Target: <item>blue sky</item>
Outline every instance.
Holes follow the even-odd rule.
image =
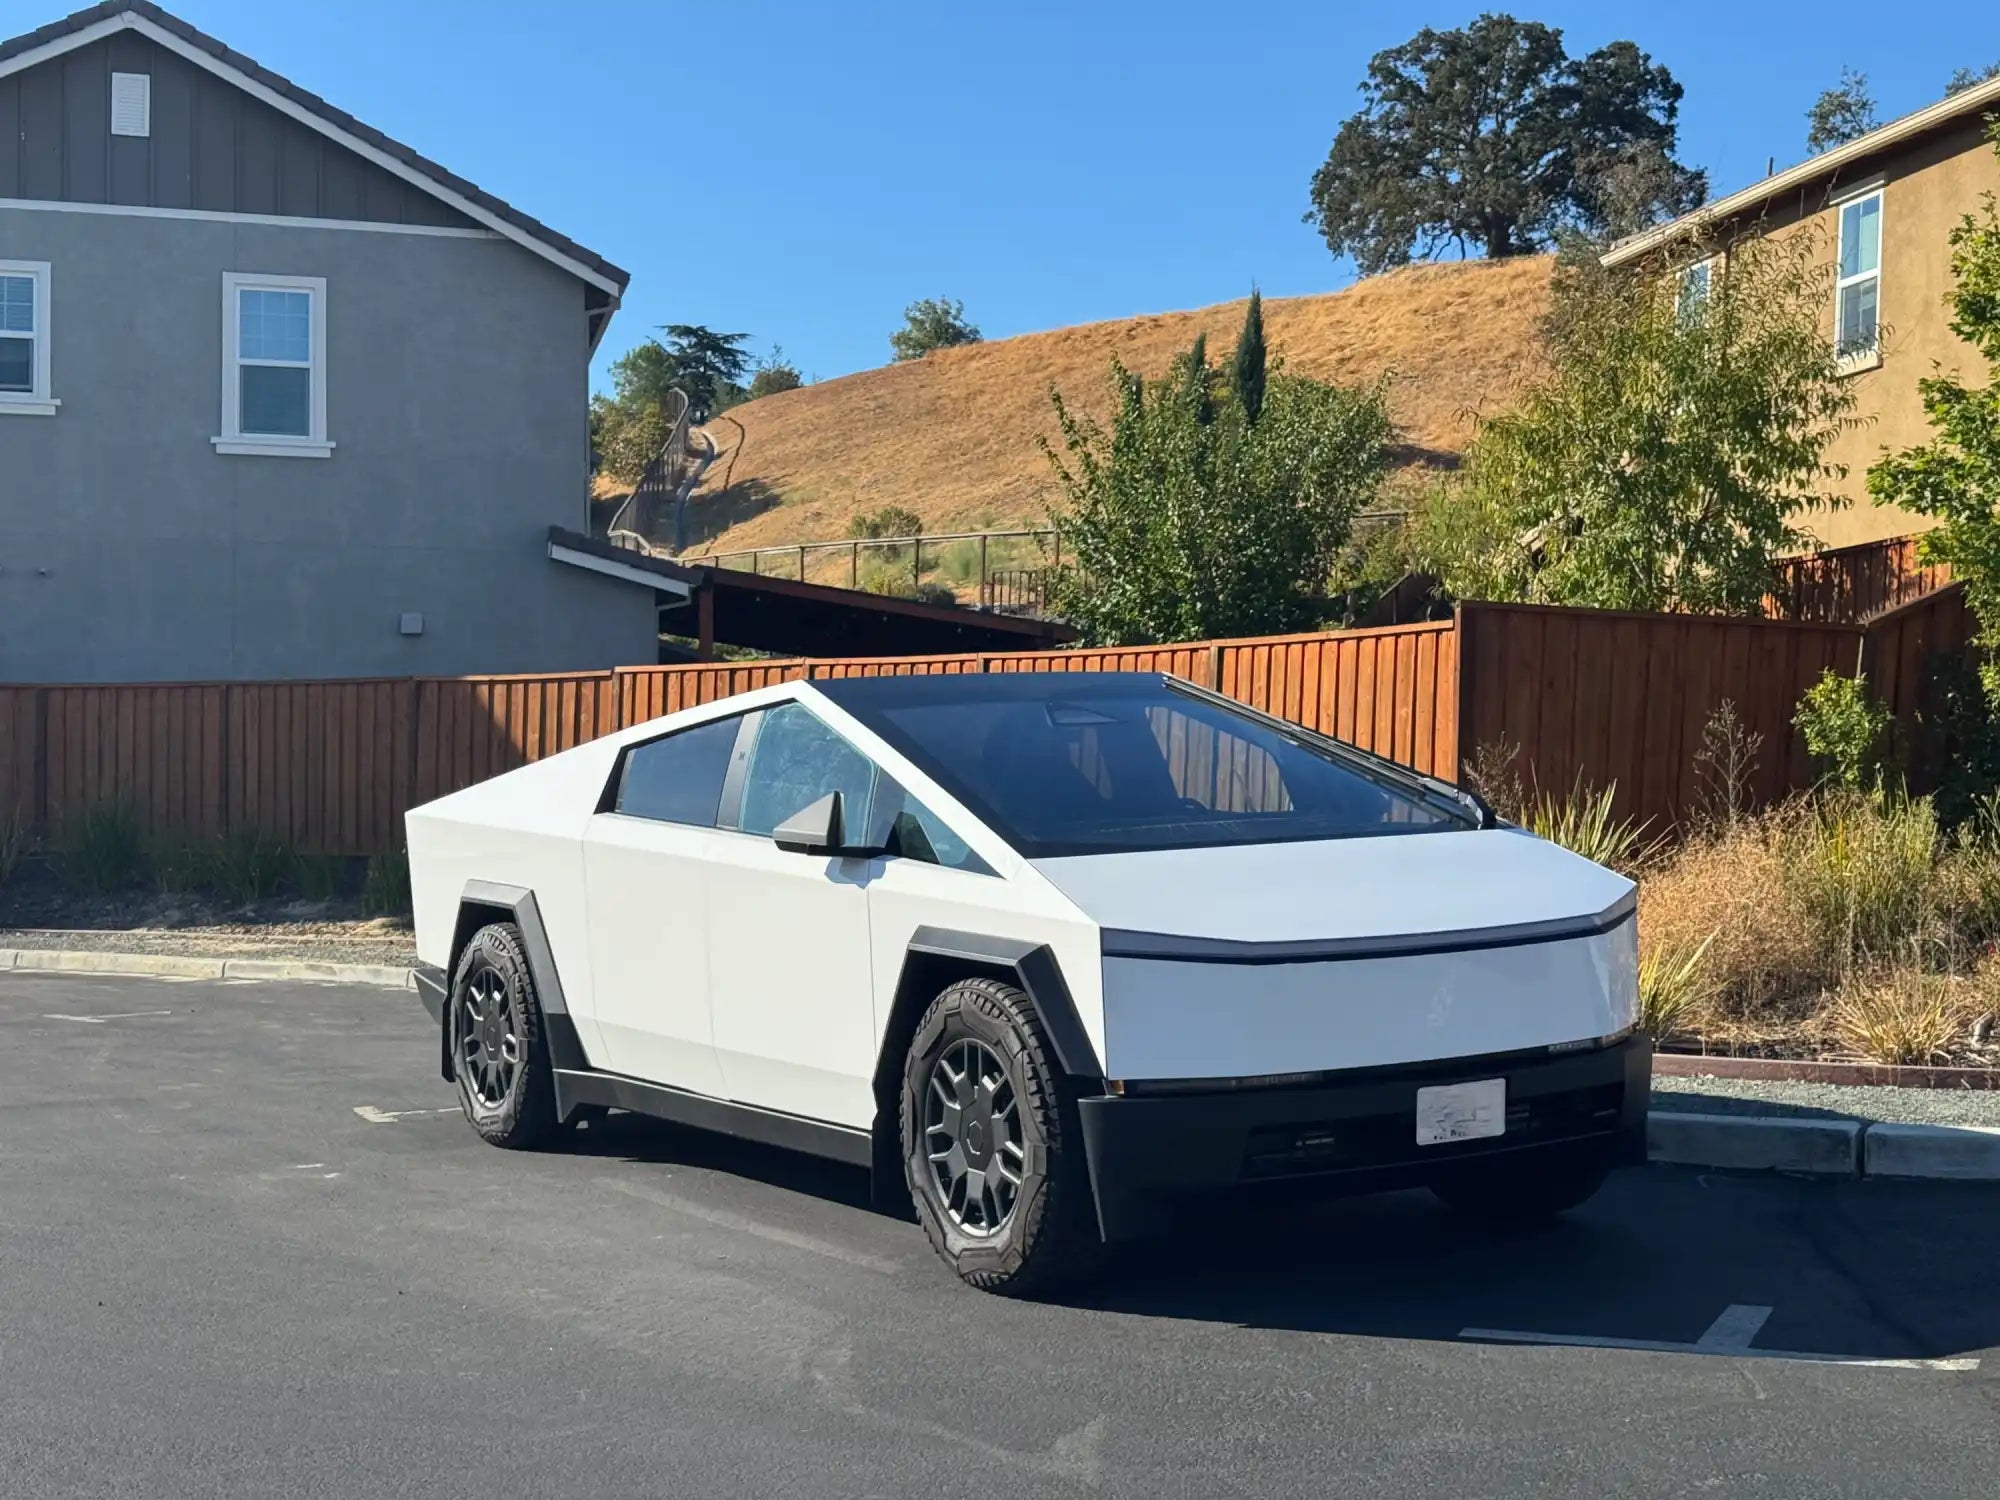
[[[634,281],[594,371],[663,321],[695,321],[779,344],[810,378],[827,378],[884,362],[904,305],[922,295],[958,296],[988,337],[1226,300],[1258,281],[1268,296],[1327,291],[1353,279],[1301,218],[1307,190],[1372,54],[1426,25],[1463,25],[1478,5],[1059,0],[993,4],[730,0],[704,5],[632,0],[166,0],[179,15],[627,267]],[[1804,109],[1844,64],[1865,70],[1884,119],[1937,98],[1954,66],[2000,60],[2000,5],[1933,0],[1906,9],[1838,0],[1682,0],[1678,5],[1523,3],[1513,13],[1562,27],[1572,53],[1630,36],[1683,83],[1682,154],[1725,192],[1802,155]],[[30,29],[82,0],[0,0],[0,36]]]

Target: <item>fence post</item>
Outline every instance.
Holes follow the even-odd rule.
[[[850,576],[849,589],[858,589],[858,566],[859,544],[858,538],[850,543]]]
[[[1211,645],[1209,649],[1209,674],[1210,680],[1207,685],[1213,692],[1223,692],[1223,676],[1224,648],[1219,645]]]
[[[921,559],[922,537],[920,535],[914,539],[912,550],[913,558],[913,589],[921,585]]]
[[[990,607],[992,601],[990,595],[990,582],[988,566],[988,537],[983,532],[980,537],[980,581],[981,603]]]
[[[803,544],[797,548],[798,556],[799,579],[802,583],[806,581],[806,548]]]
[[[1462,776],[1473,722],[1474,673],[1472,669],[1476,609],[1469,610],[1462,602],[1453,606],[1453,635],[1457,661],[1456,716],[1451,748],[1452,762],[1446,779],[1457,784]]]
[[[49,831],[48,786],[48,688],[36,688],[33,700],[33,736],[29,818],[35,831],[45,837]]]

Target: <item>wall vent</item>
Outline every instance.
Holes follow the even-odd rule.
[[[110,129],[113,136],[150,137],[150,74],[113,72],[111,76],[111,107]]]

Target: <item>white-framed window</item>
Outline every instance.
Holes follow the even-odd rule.
[[[1711,294],[1716,263],[1716,258],[1712,256],[1682,267],[1678,274],[1676,301],[1677,316],[1684,322],[1693,320]]]
[[[0,260],[0,414],[53,415],[59,406],[51,391],[51,361],[50,264],[37,261]]]
[[[334,446],[327,438],[325,306],[325,279],[229,272],[223,278],[222,433],[212,441],[219,454],[327,458]]]
[[[1863,367],[1880,362],[1879,322],[1883,195],[1879,189],[1850,199],[1839,205],[1839,223],[1835,325],[1836,352],[1841,362],[1851,367]]]

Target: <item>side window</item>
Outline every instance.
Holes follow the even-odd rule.
[[[833,791],[842,792],[848,833],[857,836],[870,826],[876,769],[870,760],[802,705],[790,701],[764,713],[746,774],[738,825],[743,832],[768,836],[784,821]]]
[[[868,831],[867,843],[886,848],[893,857],[991,875],[994,871],[930,809],[887,774],[878,774],[872,821]]]
[[[1836,297],[1836,337],[1838,358],[1849,362],[1871,359],[1878,349],[1882,195],[1879,190],[1843,205],[1839,221],[1838,275]]]
[[[677,732],[626,750],[614,810],[623,814],[660,821],[706,827],[714,825],[731,756],[741,724],[740,715]]]

